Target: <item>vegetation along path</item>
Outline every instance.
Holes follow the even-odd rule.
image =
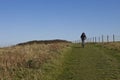
[[[61,74],[58,75],[57,80],[120,80],[120,53],[119,51],[107,49],[103,47],[92,44],[87,44],[85,48],[80,47],[80,45],[76,44],[73,46],[72,47],[71,51],[69,51],[66,55],[65,53],[64,61],[62,66],[63,70],[62,69]]]

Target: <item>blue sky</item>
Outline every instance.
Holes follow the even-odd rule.
[[[3,44],[15,44],[21,42],[33,40],[59,39],[74,40],[78,39],[82,32],[85,32],[87,36],[88,37],[104,35],[109,34],[107,35],[115,34],[120,35],[120,0],[0,0],[0,43]]]

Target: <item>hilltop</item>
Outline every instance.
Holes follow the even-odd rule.
[[[60,42],[65,43],[72,43],[70,41],[64,40],[57,39],[53,40],[36,40],[25,42],[17,44],[18,46],[23,45],[27,45],[30,44],[28,45],[37,44],[45,44],[58,43],[62,43]]]

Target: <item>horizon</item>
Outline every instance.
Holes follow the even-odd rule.
[[[120,0],[72,0],[34,0],[36,1],[30,0],[11,0],[13,1],[5,0],[1,0],[0,3],[0,46],[11,45],[23,42],[35,40],[47,40],[60,39],[65,40],[72,41],[80,39],[81,32],[85,32],[88,38],[91,37],[95,36],[108,35],[112,35],[114,34],[120,36],[120,10]]]

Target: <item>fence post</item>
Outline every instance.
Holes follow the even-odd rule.
[[[115,42],[115,35],[113,33],[113,42]]]
[[[109,44],[109,36],[107,34],[107,41]]]
[[[93,44],[94,42],[94,36],[93,38]]]
[[[87,43],[89,43],[89,38],[87,38]]]
[[[80,41],[79,39],[79,43],[80,45]]]
[[[100,36],[99,38],[99,44],[100,42]]]
[[[102,44],[104,41],[103,35],[102,34]]]
[[[97,41],[95,36],[95,38],[95,44]]]
[[[77,43],[79,43],[79,40],[77,40]]]
[[[76,41],[75,39],[75,43],[76,45]]]
[[[89,38],[89,42],[91,43],[91,38]]]
[[[90,42],[92,43],[92,38],[90,38]]]

